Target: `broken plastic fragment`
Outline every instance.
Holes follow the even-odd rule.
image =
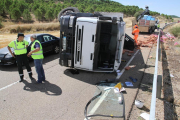
[[[170,77],[174,77],[171,73],[170,76]]]
[[[121,104],[123,103],[122,97],[118,97],[118,101],[120,105]]]
[[[122,92],[126,91],[124,87],[123,86],[120,90],[120,92]]]
[[[119,93],[119,89],[118,88],[114,88],[114,93]]]
[[[146,113],[142,113],[140,116],[146,120],[149,120],[149,117],[150,115]]]

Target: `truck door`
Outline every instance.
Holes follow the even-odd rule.
[[[122,54],[123,50],[124,43],[125,33],[125,23],[123,22],[119,23],[118,24],[118,29],[117,42],[117,46],[115,60],[114,69],[115,71],[118,70],[119,67],[121,63]]]
[[[95,39],[96,33],[97,23],[89,22],[77,22],[76,27],[75,41],[74,56],[74,67],[78,69],[88,70],[89,71],[93,71],[93,65],[94,51]]]

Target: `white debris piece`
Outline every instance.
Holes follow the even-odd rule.
[[[146,120],[149,120],[149,117],[150,115],[146,113],[142,113],[140,116]]]

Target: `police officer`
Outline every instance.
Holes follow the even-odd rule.
[[[8,49],[9,51],[14,58],[16,58],[18,69],[19,74],[20,78],[20,81],[18,82],[22,82],[24,79],[24,77],[22,65],[25,65],[28,73],[31,80],[33,79],[32,75],[32,71],[30,66],[29,65],[28,59],[27,56],[27,52],[28,42],[24,40],[24,36],[25,37],[23,33],[18,33],[17,38],[17,39],[13,41],[10,44],[9,42]],[[12,52],[10,48],[13,48],[14,49],[14,53]]]
[[[31,56],[34,60],[34,62],[37,74],[38,74],[38,78],[37,83],[42,83],[42,81],[45,81],[45,75],[42,63],[43,61],[44,56],[43,55],[43,51],[41,43],[37,40],[36,39],[36,35],[31,35],[30,38],[32,43],[31,46],[31,50],[28,54],[28,56]]]

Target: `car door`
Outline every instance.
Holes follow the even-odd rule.
[[[43,53],[45,53],[47,51],[46,48],[46,43],[45,43],[42,35],[38,35],[40,36],[37,36],[37,41],[38,39],[41,44],[43,49]]]
[[[123,50],[124,43],[125,33],[125,22],[119,22],[118,24],[118,28],[117,43],[116,54],[115,58],[114,71],[118,70],[121,63],[122,54]]]

